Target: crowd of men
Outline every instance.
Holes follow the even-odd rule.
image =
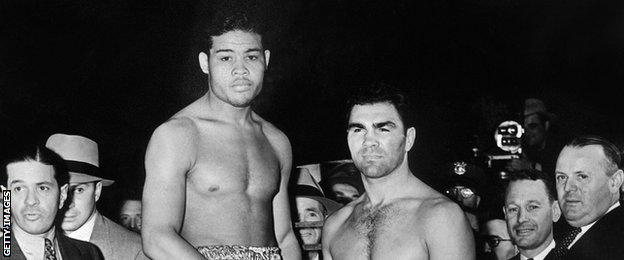
[[[511,174],[503,194],[500,217],[479,220],[480,186],[455,180],[451,189],[440,192],[414,175],[406,158],[418,138],[407,96],[391,86],[375,83],[359,90],[349,99],[346,139],[353,164],[350,170],[341,170],[346,175],[356,172],[360,182],[334,181],[328,184],[336,195],[330,200],[314,177],[302,170],[293,194],[288,189],[292,168],[291,146],[286,134],[251,110],[250,104],[260,92],[271,54],[265,44],[263,23],[241,11],[217,16],[204,28],[205,48],[198,55],[199,66],[206,77],[209,88],[206,94],[171,117],[153,132],[145,157],[146,176],[140,212],[142,219],[136,219],[138,202],[129,202],[126,208],[134,208],[134,213],[121,215],[124,223],[140,233],[130,231],[99,213],[96,205],[106,187],[115,183],[100,174],[97,143],[84,136],[53,134],[43,145],[25,146],[3,160],[1,185],[10,193],[11,226],[9,256],[6,247],[3,255],[12,259],[405,259],[472,259],[483,257],[481,243],[499,259],[621,259],[624,254],[624,211],[619,202],[623,178],[620,150],[606,139],[595,136],[578,137],[564,144],[555,161],[529,162],[548,158],[537,156],[510,161]],[[543,117],[537,113],[531,123],[535,131],[548,130]],[[461,163],[452,165],[458,177],[469,171],[474,174],[476,168]],[[549,144],[535,141],[533,154],[537,154]],[[292,213],[290,196],[294,198],[298,214]]]

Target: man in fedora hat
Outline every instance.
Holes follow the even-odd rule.
[[[54,134],[47,139],[46,146],[60,155],[65,160],[70,176],[70,189],[72,200],[63,220],[61,227],[69,237],[80,240],[90,242],[99,247],[106,259],[137,259],[142,253],[140,235],[128,230],[102,215],[97,211],[96,204],[101,195],[103,186],[109,186],[115,182],[105,178],[99,168],[99,156],[97,143],[85,137],[76,135]]]
[[[515,171],[531,169],[537,169],[550,175],[554,179],[554,173],[555,165],[559,151],[563,148],[564,140],[566,137],[556,131],[553,122],[556,116],[547,110],[543,101],[536,98],[529,98],[524,101],[523,120],[523,127],[525,132],[522,138],[522,144],[523,152],[521,157],[517,159],[512,159],[507,165],[507,170],[511,171]]]
[[[298,213],[298,224],[304,226],[299,226],[299,235],[304,248],[304,252],[307,252],[307,259],[312,260],[320,259],[320,247],[322,227],[322,223],[328,215],[339,209],[342,205],[325,197],[323,191],[306,168],[302,168],[295,189],[295,200]]]

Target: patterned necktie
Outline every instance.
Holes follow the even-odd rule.
[[[45,245],[44,256],[44,260],[57,260],[55,251],[54,246],[51,240],[45,238]]]
[[[563,259],[563,257],[567,252],[568,251],[568,247],[576,237],[581,231],[581,227],[572,227],[562,238],[560,242],[559,240],[556,247],[554,250],[554,254],[557,259]]]

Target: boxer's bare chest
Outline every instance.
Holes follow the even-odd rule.
[[[200,127],[197,143],[197,156],[193,170],[189,173],[187,182],[195,188],[197,192],[205,195],[239,193],[243,192],[253,197],[266,198],[272,198],[279,189],[280,173],[280,163],[274,148],[265,134],[260,127],[253,127],[249,129],[238,129],[223,125],[214,124]]]
[[[370,208],[356,207],[353,212],[341,227],[336,239],[333,241],[338,241],[332,250],[343,256],[336,259],[410,259],[414,256],[420,255],[425,252],[422,244],[420,228],[418,222],[414,217],[415,206],[404,203],[399,203],[377,208]]]

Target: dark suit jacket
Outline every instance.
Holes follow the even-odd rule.
[[[129,230],[96,212],[94,228],[89,241],[97,246],[101,251],[106,260],[122,260],[126,259],[130,260],[139,259],[146,259],[142,251],[141,239],[140,235]]]
[[[612,259],[624,259],[624,205],[621,205],[616,208],[601,218],[571,247],[566,255],[565,259],[588,259],[586,260],[597,259],[605,260]]]
[[[102,260],[104,259],[99,249],[94,245],[90,243],[77,240],[67,237],[59,230],[57,230],[56,233],[58,243],[61,256],[62,256],[63,260],[81,260],[83,259],[88,260],[92,259],[95,260]],[[6,259],[26,260],[26,259],[14,236],[11,236],[11,256]],[[2,259],[5,259],[3,256]]]

